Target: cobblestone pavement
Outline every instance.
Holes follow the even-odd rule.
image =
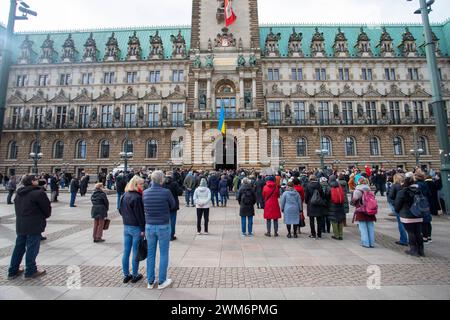
[[[236,202],[232,199],[228,208],[211,208],[210,235],[196,235],[195,208],[184,208],[184,199],[180,198],[182,207],[178,215],[177,228],[178,241],[171,242],[169,275],[174,282],[167,294],[159,295],[155,298],[186,298],[193,297],[210,299],[219,298],[296,298],[293,292],[303,295],[316,292],[314,288],[319,289],[317,296],[324,298],[337,298],[342,290],[343,297],[352,298],[361,293],[366,294],[366,285],[371,274],[368,270],[376,265],[380,273],[381,287],[390,288],[378,297],[396,298],[395,291],[411,288],[420,291],[411,298],[430,298],[450,292],[450,241],[447,237],[449,222],[448,217],[435,217],[433,223],[433,243],[426,246],[426,258],[413,258],[404,254],[405,248],[395,244],[398,234],[395,218],[388,216],[386,208],[381,210],[376,227],[376,249],[368,249],[360,247],[358,229],[347,218],[349,226],[344,229],[344,241],[335,241],[327,234],[319,241],[309,239],[309,224],[298,239],[287,239],[285,227],[280,219],[280,238],[268,238],[263,236],[265,225],[261,209],[257,212],[254,223],[254,238],[242,237],[240,233],[240,221]],[[85,296],[70,296],[71,277],[73,268],[79,268],[80,285],[87,290],[100,290],[104,288],[116,288],[121,294],[109,298],[133,298],[132,290],[145,288],[145,280],[137,284],[123,284],[121,267],[122,247],[122,222],[116,210],[110,212],[111,228],[105,234],[106,243],[92,244],[89,196],[77,200],[78,208],[72,209],[67,206],[68,196],[62,194],[60,203],[54,205],[53,212],[46,231],[47,241],[43,242],[37,263],[49,273],[37,281],[20,278],[10,281],[5,278],[15,238],[14,208],[0,203],[0,299],[17,298],[19,288],[25,289],[19,293],[29,293],[29,298],[39,298],[39,292],[46,298],[53,299],[60,296],[77,299]],[[115,196],[110,196],[111,208],[115,208]],[[384,199],[378,198],[382,208],[386,207]],[[46,289],[52,288],[52,294],[45,295]],[[139,270],[145,275],[144,263]],[[42,291],[32,291],[31,287]],[[184,294],[188,288],[190,293]]]

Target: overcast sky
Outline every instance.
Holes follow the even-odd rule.
[[[96,28],[167,25],[190,25],[192,0],[39,0],[25,0],[34,10],[38,11],[38,17],[32,17],[27,21],[17,21],[15,30],[22,31],[57,30]],[[393,0],[259,0],[259,11],[260,23],[367,23],[380,24],[388,22],[420,22],[420,16],[412,14],[419,6],[419,1]],[[450,0],[436,0],[430,17],[432,22],[443,22],[450,17]],[[0,21],[6,23],[10,0],[0,0]]]

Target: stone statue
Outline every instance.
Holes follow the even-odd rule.
[[[410,108],[409,104],[405,104],[405,117],[410,117]]]
[[[205,109],[206,107],[206,96],[205,94],[201,94],[200,97],[199,101],[199,105],[200,109]]]
[[[194,61],[194,67],[196,68],[200,68],[201,66],[201,62],[200,57],[201,56],[197,55]]]
[[[142,106],[138,108],[138,116],[139,120],[143,120],[144,118],[144,110]]]
[[[361,104],[358,104],[357,109],[358,119],[362,119],[364,116],[364,112],[363,108]]]
[[[238,60],[238,66],[240,67],[244,67],[246,62],[244,56],[241,54],[240,53]]]
[[[212,51],[212,42],[210,38],[209,37],[208,44],[208,51]]]
[[[208,68],[213,68],[214,64],[213,63],[214,59],[214,55],[212,54],[211,54],[206,57],[205,67],[206,66]]]
[[[256,66],[256,57],[253,53],[252,55],[250,55],[249,61],[249,65],[252,66]]]
[[[313,104],[310,104],[309,107],[309,114],[311,119],[314,119],[316,115],[315,110],[315,108]]]
[[[51,108],[47,108],[46,113],[46,120],[47,122],[51,122],[52,118],[52,110]]]
[[[118,121],[120,120],[120,109],[117,107],[114,112],[114,119]]]
[[[168,116],[167,108],[168,107],[164,106],[162,112],[162,116],[163,120],[167,120]]]
[[[245,108],[247,109],[251,109],[252,105],[252,92],[245,92],[244,96],[244,100]]]
[[[337,104],[334,104],[333,107],[333,114],[335,119],[338,119],[339,117],[339,108]]]
[[[96,121],[97,119],[97,108],[93,108],[91,115],[91,119],[92,121]]]
[[[381,107],[381,114],[383,119],[386,119],[387,117],[387,109],[385,104],[382,104]]]
[[[75,118],[75,111],[72,107],[69,112],[69,121],[72,121],[73,122]]]
[[[287,104],[286,103],[285,110],[285,116],[286,118],[290,118],[291,116],[291,110],[289,105]]]
[[[30,111],[28,108],[25,112],[24,118],[24,122],[28,123],[30,120]]]

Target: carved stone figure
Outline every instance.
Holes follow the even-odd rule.
[[[97,108],[93,108],[91,115],[91,119],[92,121],[96,121],[97,119]]]
[[[363,107],[360,103],[359,105],[358,103],[357,110],[358,119],[362,119],[364,116],[364,112]]]
[[[291,110],[289,105],[287,104],[285,107],[285,116],[286,118],[290,118],[291,116]]]
[[[253,55],[250,55],[249,61],[249,65],[253,67],[254,66],[256,66],[256,55],[252,54]]]
[[[252,107],[252,92],[248,91],[246,92],[245,92],[244,96],[244,100],[245,108],[247,109],[251,109]]]
[[[201,60],[199,55],[197,55],[194,61],[194,67],[196,68],[200,68],[201,66]]]
[[[244,56],[241,54],[240,53],[238,60],[238,66],[240,67],[244,67],[246,62]]]
[[[167,120],[168,116],[167,108],[168,107],[164,106],[162,112],[162,116],[163,120]]]
[[[46,113],[46,120],[47,122],[51,122],[52,118],[52,110],[51,108],[47,108]]]
[[[382,104],[381,107],[381,114],[383,119],[386,119],[387,117],[387,108],[385,104]]]
[[[138,116],[139,120],[143,120],[144,118],[144,110],[142,106],[138,108]]]
[[[30,111],[28,108],[25,112],[24,118],[24,122],[28,123],[30,120]]]
[[[333,107],[333,114],[335,119],[338,119],[339,117],[339,108],[337,104],[334,104]]]
[[[315,108],[313,104],[310,104],[309,107],[309,115],[311,119],[314,119],[316,115]]]
[[[200,109],[204,109],[206,108],[206,104],[207,100],[206,94],[201,94],[199,98],[199,107]]]
[[[114,119],[118,121],[120,120],[120,108],[117,107],[114,112]]]
[[[411,114],[410,109],[410,108],[409,104],[405,104],[405,117],[410,117]]]
[[[214,55],[212,54],[211,54],[206,57],[206,59],[205,64],[206,68],[213,68],[214,64],[213,63],[214,59]]]

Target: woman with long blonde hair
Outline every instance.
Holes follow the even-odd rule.
[[[124,251],[122,261],[122,266],[124,278],[123,282],[127,283],[131,280],[132,283],[136,283],[143,278],[143,275],[138,273],[139,267],[139,261],[137,260],[138,250],[138,245],[140,240],[145,234],[145,216],[142,198],[144,184],[144,180],[138,176],[134,176],[128,183],[126,186],[124,195],[120,198],[119,211],[122,217],[124,226]],[[132,259],[132,275],[130,275],[129,268],[129,260],[131,252],[133,252]]]

